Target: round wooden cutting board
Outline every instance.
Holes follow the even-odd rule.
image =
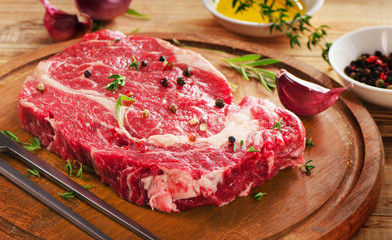
[[[224,207],[202,207],[180,213],[165,213],[151,210],[147,207],[135,205],[119,198],[113,190],[100,182],[99,178],[91,174],[85,173],[82,179],[71,177],[82,185],[94,185],[91,191],[163,239],[346,239],[352,236],[365,221],[374,207],[380,191],[384,159],[383,146],[377,126],[367,111],[350,91],[345,91],[331,108],[315,116],[301,118],[307,131],[307,138],[311,138],[315,145],[306,149],[304,155],[306,160],[312,160],[316,167],[309,176],[299,167],[280,171],[278,175],[263,185],[253,189],[249,196],[239,198]],[[239,86],[234,95],[237,104],[247,94],[270,100],[276,104],[281,106],[275,89],[271,94],[265,90],[261,84],[254,80],[249,81],[243,80],[237,72],[226,65],[221,59],[252,53],[282,60],[269,69],[273,71],[284,68],[298,77],[317,83],[329,88],[339,87],[338,83],[319,71],[299,61],[258,45],[232,40],[211,37],[180,34],[144,33],[171,41],[175,38],[203,56],[225,75],[229,82]],[[89,239],[88,235],[0,175],[0,238],[11,236],[18,239]],[[22,141],[32,137],[20,128],[16,110],[17,97],[25,78],[32,73],[38,62],[74,43],[75,40],[43,48],[18,58],[0,67],[0,130],[8,130],[17,134]],[[57,194],[65,191],[44,178],[30,177],[38,184],[114,239],[133,239],[137,237],[116,223],[77,199],[64,200]],[[44,150],[38,150],[36,154],[59,170],[64,171],[65,162],[55,155]],[[27,173],[25,166],[8,156],[1,154],[4,159],[23,173]],[[259,201],[255,200],[252,196],[258,192],[268,193]]]

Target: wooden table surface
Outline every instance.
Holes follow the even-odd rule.
[[[308,51],[305,47],[299,48],[290,48],[288,41],[283,36],[269,39],[260,39],[245,37],[232,33],[221,27],[204,7],[200,0],[148,0],[133,0],[130,7],[151,17],[147,20],[138,19],[128,16],[122,16],[107,24],[106,28],[127,33],[138,29],[139,32],[178,32],[229,38],[252,42],[275,49],[282,53],[296,58],[310,65],[327,74],[336,80],[339,80],[336,74],[321,58],[319,49]],[[44,9],[39,0],[1,0],[0,7],[0,64],[3,64],[23,54],[54,43],[45,30],[42,19],[44,14]],[[332,42],[345,33],[359,28],[376,25],[387,25],[392,23],[389,0],[375,0],[371,1],[359,0],[325,0],[323,7],[313,18],[313,24],[318,25],[326,24],[332,28],[328,32],[328,40]],[[379,107],[363,102],[365,106],[374,118],[380,130],[385,150],[385,161],[383,183],[378,202],[371,215],[363,226],[352,239],[392,239],[392,110]],[[67,12],[76,13],[74,1],[68,0],[51,0],[57,7]]]

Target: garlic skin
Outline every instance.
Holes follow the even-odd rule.
[[[83,35],[83,34],[91,31],[93,22],[90,16],[82,13],[78,14],[68,14],[60,10],[55,7],[47,0],[41,0],[46,10],[44,17],[44,24],[48,32],[53,39],[58,42],[67,40],[76,37]]]
[[[276,79],[278,94],[281,102],[286,108],[294,113],[299,116],[312,116],[321,112],[325,110],[331,106],[338,98],[339,94],[348,88],[349,86],[338,88],[331,89],[325,88],[316,84],[306,81],[297,77],[283,69],[282,69],[276,74]]]

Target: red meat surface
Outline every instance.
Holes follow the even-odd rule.
[[[178,48],[161,39],[139,36],[126,36],[121,33],[103,30],[96,33],[85,35],[81,41],[39,64],[32,76],[28,77],[19,96],[18,113],[22,127],[40,139],[45,147],[64,159],[76,160],[93,168],[102,181],[110,185],[123,198],[137,204],[148,205],[153,209],[169,212],[176,212],[206,205],[223,206],[238,197],[248,195],[253,188],[272,178],[280,169],[296,166],[304,162],[302,155],[305,143],[305,129],[296,115],[265,100],[246,96],[238,105],[234,104],[230,87],[223,75],[201,56],[191,51]],[[118,86],[116,91],[110,91],[104,88],[114,80],[107,78],[115,73],[125,77],[124,86]],[[131,97],[135,102],[123,101],[121,108],[115,104],[121,95]],[[217,98],[224,99],[225,106],[216,106]],[[184,77],[185,85],[176,83],[179,77]],[[272,127],[279,121],[283,124],[281,129]],[[44,85],[44,91],[36,89],[39,83]],[[235,137],[235,143],[228,142],[229,136]],[[169,110],[172,104],[176,105],[176,111]],[[91,71],[91,77],[84,74],[86,70]],[[166,84],[162,84],[162,78],[167,79]],[[143,115],[146,109],[149,116]],[[252,146],[255,151],[248,151]]]

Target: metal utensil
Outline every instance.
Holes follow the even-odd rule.
[[[10,165],[7,162],[0,158],[0,173],[14,183],[26,191],[58,213],[94,238],[97,239],[107,240],[112,239],[105,234],[85,219],[69,208],[57,199],[25,176]]]
[[[18,144],[2,134],[0,134],[0,152],[8,152],[31,167],[36,169],[44,176],[65,189],[74,193],[74,195],[94,208],[134,233],[143,239],[152,240],[158,240],[159,238],[155,235],[128,217],[124,214],[81,186],[65,175],[29,151],[25,149]]]

